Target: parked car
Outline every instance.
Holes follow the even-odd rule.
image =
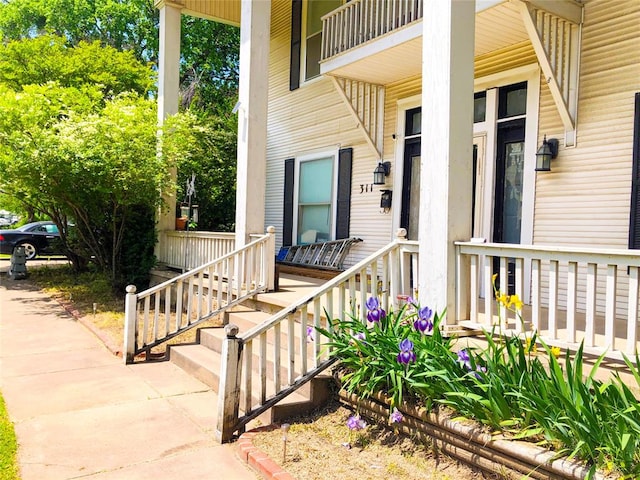
[[[24,246],[27,260],[30,260],[41,254],[62,254],[59,230],[57,226],[52,221],[40,221],[26,224],[16,229],[0,230],[0,253],[8,254],[12,254],[15,248],[19,246]]]

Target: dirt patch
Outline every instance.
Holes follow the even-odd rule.
[[[309,415],[290,419],[287,437],[286,456],[283,462],[283,434],[282,429],[258,433],[253,440],[254,445],[266,453],[297,480],[343,480],[347,479],[368,480],[458,480],[501,479],[500,475],[484,473],[437,451],[432,444],[416,437],[412,438],[395,432],[391,426],[375,424],[372,420],[362,417],[368,425],[361,431],[352,431],[347,426],[347,420],[356,414],[351,408],[337,401],[333,401],[328,406]]]

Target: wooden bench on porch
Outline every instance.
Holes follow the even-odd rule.
[[[278,253],[276,259],[278,268],[281,273],[286,273],[323,278],[332,278],[343,271],[343,264],[351,246],[362,241],[361,239],[354,237],[337,240],[282,247]]]

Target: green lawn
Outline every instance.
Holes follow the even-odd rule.
[[[14,430],[13,425],[8,416],[5,405],[4,399],[0,395],[0,480],[19,480],[17,460],[16,456],[17,450],[17,443]]]

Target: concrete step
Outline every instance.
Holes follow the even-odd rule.
[[[198,346],[210,349],[218,355],[220,355],[225,337],[224,329],[220,328],[205,328],[200,330],[199,335],[200,342]],[[274,376],[274,362],[275,350],[273,346],[273,341],[268,338],[266,354],[266,376],[268,380],[273,380]],[[281,361],[280,374],[282,383],[286,383],[288,378],[288,369],[286,360],[287,354],[285,339],[283,339],[281,344],[280,355]],[[254,372],[254,376],[258,374],[260,358],[260,351],[254,342],[252,352],[252,365]],[[307,366],[313,365],[314,353],[310,344],[307,353]],[[182,356],[184,351],[190,351],[182,347],[175,353],[180,356],[178,361],[183,361]],[[301,365],[301,361],[299,355],[295,360],[297,368]],[[295,371],[294,378],[300,377],[300,371]],[[194,357],[200,358],[196,356],[203,354],[194,350]],[[296,353],[299,354],[299,344],[296,344]],[[215,365],[215,369],[219,369],[219,365]],[[206,383],[209,384],[206,380],[201,380]],[[209,365],[205,362],[204,365]],[[193,369],[198,371],[198,368]]]
[[[173,362],[197,378],[217,392],[219,388],[219,379],[221,364],[220,354],[226,336],[223,328],[203,328],[198,331],[196,344],[172,346],[168,349],[168,358]],[[237,306],[225,316],[226,323],[232,323],[238,326],[241,332],[246,332],[265,321],[295,300],[295,288],[315,289],[318,285],[309,285],[302,280],[293,278],[289,280],[292,298],[283,297],[281,291],[276,294],[262,294],[242,305]],[[318,377],[303,385],[295,392],[284,399],[271,409],[267,416],[261,416],[262,421],[277,422],[294,415],[306,413],[326,402],[331,394],[334,382],[329,374]],[[267,346],[266,355],[267,397],[274,394],[273,378],[274,374],[274,333],[270,331],[267,335]],[[259,348],[255,341],[252,351],[252,395],[254,404],[259,403],[260,382],[259,363]],[[282,386],[288,384],[287,357],[286,348],[288,344],[288,329],[286,321],[281,327],[281,367],[280,371]],[[306,332],[302,332],[300,324],[296,321],[295,336],[296,355],[299,355],[301,341],[306,341]],[[307,365],[312,365],[314,354],[313,349],[308,348]],[[245,399],[241,398],[241,410]],[[300,361],[296,358],[296,365],[300,365]]]
[[[327,402],[332,392],[333,378],[328,375],[321,375],[302,386],[295,392],[285,398],[273,407],[269,413],[260,419],[264,422],[278,422],[295,415],[307,413]],[[169,350],[169,360],[212,388],[214,392],[219,392],[219,377],[221,358],[220,353],[198,344],[171,346]],[[252,403],[257,405],[260,401],[259,394],[261,387],[258,372],[254,370],[252,377]],[[269,379],[273,378],[273,363],[269,362],[267,369]],[[273,385],[267,383],[267,396],[274,395]],[[245,401],[243,396],[240,400],[241,411]]]

